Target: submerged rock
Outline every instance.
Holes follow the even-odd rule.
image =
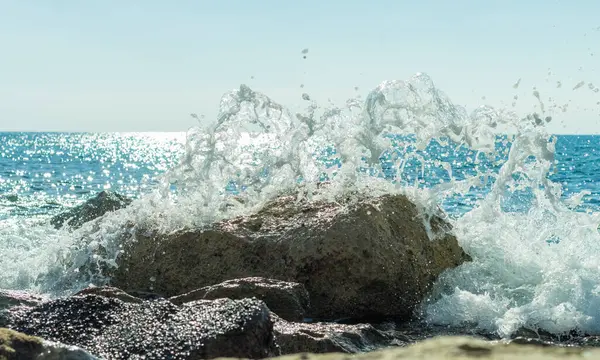
[[[263,302],[255,299],[232,300],[228,299],[192,301],[179,307],[165,300],[149,301],[138,303],[124,302],[116,298],[88,294],[50,301],[32,308],[20,308],[10,312],[9,327],[18,331],[50,340],[83,347],[95,355],[109,359],[202,359],[220,357],[264,358],[275,354],[272,329],[273,325],[268,309]]]
[[[448,233],[450,226],[438,216],[428,218],[420,213],[416,206],[403,195],[386,195],[376,198],[363,198],[356,201],[322,202],[297,201],[295,196],[283,196],[269,203],[253,215],[223,221],[203,229],[185,230],[163,235],[156,235],[138,232],[133,240],[124,244],[125,254],[117,259],[119,267],[114,274],[112,284],[126,290],[149,290],[167,296],[173,296],[230,279],[257,276],[302,283],[310,293],[311,309],[309,316],[323,320],[342,318],[371,318],[381,316],[392,316],[404,319],[409,318],[441,272],[459,265],[469,258],[458,245],[456,238]]]
[[[77,228],[89,221],[93,220],[102,216],[108,212],[116,211],[129,205],[132,201],[132,200],[120,194],[109,191],[102,191],[94,197],[79,205],[67,211],[57,215],[51,218],[50,223],[56,228],[60,228],[66,224],[73,228]]]
[[[31,336],[8,329],[0,328],[0,359],[7,360],[30,360],[34,359],[39,360],[94,360],[98,359],[87,352],[79,348],[71,346],[67,346],[59,343],[46,341],[37,337]]]
[[[238,299],[255,297],[265,302],[271,311],[275,313],[282,318],[289,321],[303,321],[307,310],[309,306],[309,296],[304,286],[298,283],[288,282],[258,277],[229,280],[215,285],[209,286],[181,295],[169,298],[170,301],[176,304],[180,304],[195,300],[203,299],[208,300],[222,298]]]
[[[276,342],[280,349],[282,354],[291,354],[304,352],[319,353],[337,352],[344,353],[356,353],[376,350],[394,345],[401,345],[405,344],[391,335],[379,330],[368,324],[358,324],[354,325],[329,323],[305,323],[289,322],[271,314],[274,321],[274,331]]]

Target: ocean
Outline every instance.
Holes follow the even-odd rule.
[[[425,209],[444,208],[460,244],[474,260],[447,272],[438,280],[430,298],[423,305],[423,318],[433,325],[466,325],[508,337],[522,327],[535,328],[558,334],[574,331],[600,334],[600,144],[600,136],[550,134],[545,125],[552,120],[544,115],[518,114],[484,105],[470,112],[456,105],[423,73],[405,81],[385,81],[363,99],[352,99],[340,108],[323,108],[310,101],[302,114],[295,114],[267,96],[243,86],[224,95],[216,121],[176,133],[0,133],[0,288],[20,289],[56,295],[72,292],[93,283],[99,285],[108,280],[100,274],[80,274],[77,269],[91,257],[97,262],[111,265],[120,252],[119,233],[128,223],[165,232],[197,226],[248,212],[284,190],[302,184],[310,187],[321,181],[331,181],[334,192],[355,189],[374,193],[403,192]],[[102,218],[98,226],[85,226],[80,229],[54,229],[48,219],[88,199],[104,189],[136,199],[130,207]],[[109,252],[100,257],[92,247],[102,244]],[[229,204],[230,196],[244,197],[244,203]],[[78,240],[84,237],[92,240],[81,246]]]

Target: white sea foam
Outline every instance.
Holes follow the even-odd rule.
[[[90,282],[101,283],[107,279],[93,271],[85,275],[81,269],[92,261],[101,266],[115,266],[124,233],[135,228],[166,233],[187,227],[196,227],[251,211],[284,190],[303,184],[301,196],[310,196],[318,181],[328,179],[333,190],[322,196],[331,196],[350,189],[373,193],[400,192],[407,194],[425,211],[434,211],[448,199],[478,192],[479,200],[473,209],[451,221],[460,244],[474,260],[444,274],[423,306],[424,317],[432,323],[456,325],[468,324],[508,337],[521,327],[538,328],[557,333],[573,330],[600,333],[600,240],[598,230],[599,214],[575,212],[571,209],[581,200],[575,196],[568,204],[561,200],[561,186],[547,179],[553,163],[554,139],[544,131],[548,119],[532,116],[523,118],[507,111],[482,106],[470,113],[452,103],[425,74],[418,74],[407,81],[386,81],[371,92],[363,103],[353,98],[344,107],[323,109],[312,103],[303,114],[294,114],[264,95],[243,86],[222,97],[218,119],[207,126],[190,129],[187,136],[186,153],[180,164],[162,176],[160,186],[127,208],[108,215],[71,233],[65,231],[49,232],[40,249],[53,255],[31,256],[29,279],[48,272],[36,286],[42,291],[55,291],[80,287]],[[469,151],[471,155],[459,160],[425,151],[434,141],[454,152]],[[0,279],[3,284],[17,281],[18,259],[10,259],[9,274]],[[441,176],[424,189],[421,175]],[[393,140],[390,134],[411,135],[413,140]],[[508,141],[498,143],[497,134],[510,134]],[[26,237],[43,237],[29,232]],[[486,161],[497,167],[481,165]],[[380,159],[387,153],[386,164]]]

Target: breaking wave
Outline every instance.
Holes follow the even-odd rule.
[[[600,238],[597,230],[600,219],[597,213],[576,211],[583,194],[566,197],[560,184],[552,181],[556,138],[548,134],[545,125],[551,118],[534,115],[522,117],[510,111],[484,106],[470,112],[453,104],[426,74],[418,74],[406,81],[386,81],[370,92],[365,101],[350,99],[343,107],[323,108],[311,101],[302,113],[296,113],[244,85],[223,96],[215,123],[190,129],[185,144],[185,153],[179,164],[162,175],[154,191],[137,200],[128,208],[115,212],[72,232],[54,231],[44,251],[52,251],[52,257],[41,257],[47,263],[40,274],[29,274],[30,286],[46,293],[108,280],[96,272],[82,274],[80,268],[92,259],[102,268],[115,266],[124,229],[141,229],[166,233],[188,227],[197,227],[252,211],[283,191],[297,189],[300,197],[325,196],[333,198],[347,191],[376,194],[395,192],[407,194],[424,212],[432,212],[441,207],[446,210],[460,244],[474,260],[444,274],[423,306],[423,315],[429,323],[459,326],[468,325],[508,337],[522,327],[560,333],[576,330],[589,333],[600,333]],[[315,192],[318,182],[329,181],[332,190],[324,194]],[[2,282],[17,281],[17,268]]]

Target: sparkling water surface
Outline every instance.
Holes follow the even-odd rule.
[[[186,133],[0,133],[0,219],[18,216],[24,217],[53,214],[66,207],[73,206],[103,190],[111,190],[130,197],[137,198],[153,186],[160,175],[177,163],[183,152]]]
[[[133,198],[137,198],[152,189],[160,175],[177,164],[184,153],[185,133],[24,133],[0,133],[0,219],[52,215],[84,201],[102,190],[111,190]],[[555,154],[556,164],[551,180],[562,184],[565,199],[577,193],[586,192],[579,210],[600,210],[600,135],[558,135]],[[441,146],[434,142],[420,153],[426,157],[434,157],[454,164],[453,176],[458,179],[475,174],[475,169],[490,168],[497,171],[506,158],[509,148],[494,163],[486,159],[476,162],[477,152],[456,150],[451,146]],[[387,171],[389,181],[399,181],[405,185],[414,184],[416,180],[421,187],[430,187],[438,184],[441,180],[449,180],[448,174],[443,169],[426,164],[426,169],[422,173],[421,162],[413,157],[407,162],[401,181],[396,177],[394,171]],[[465,196],[457,197],[444,204],[445,209],[452,214],[461,214],[470,209],[487,192],[479,189]],[[395,151],[402,155],[410,145],[410,139],[405,143],[397,140]],[[385,169],[386,159],[382,155],[382,163]],[[322,156],[325,162],[329,153]],[[506,140],[499,137],[499,144]]]
[[[549,135],[545,126],[551,117],[521,116],[510,111],[482,106],[470,112],[453,104],[426,74],[419,73],[407,81],[385,81],[370,92],[365,101],[348,101],[344,107],[328,109],[311,103],[304,114],[296,114],[264,95],[243,85],[222,96],[216,121],[192,128],[186,133],[120,133],[106,134],[30,133],[0,133],[0,287],[34,291],[61,296],[92,284],[107,284],[111,272],[80,270],[114,268],[122,251],[122,242],[136,231],[166,233],[192,227],[201,227],[224,218],[246,214],[283,191],[305,184],[309,192],[318,181],[331,180],[330,191],[317,195],[333,201],[356,191],[371,194],[404,193],[427,215],[445,209],[459,244],[473,260],[441,275],[422,307],[423,319],[435,325],[467,326],[508,337],[523,327],[563,334],[573,330],[600,335],[600,166],[598,162],[599,135]],[[54,229],[48,218],[107,189],[136,199],[130,206],[77,229]]]

